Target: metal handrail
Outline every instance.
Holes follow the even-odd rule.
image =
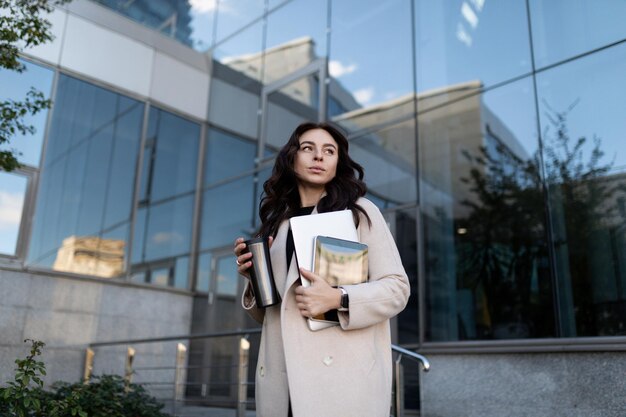
[[[152,338],[133,339],[99,342],[95,342],[88,344],[85,366],[85,381],[89,379],[93,365],[93,352],[91,348],[105,346],[125,345],[185,340],[204,339],[238,336],[244,336],[245,340],[249,335],[261,333],[262,328],[251,328],[220,332],[180,335]],[[405,356],[414,361],[421,363],[423,371],[428,372],[431,366],[427,358],[420,354],[392,344],[391,349],[398,354],[395,364],[396,377],[394,382],[396,387],[395,394],[395,416],[404,417],[403,395],[403,386],[404,380],[401,362]],[[245,415],[246,406],[249,402],[246,397],[248,352],[249,342],[245,348],[240,347],[239,374],[238,383],[228,385],[239,385],[237,412],[238,417]],[[176,369],[177,375],[176,380],[173,384],[164,382],[163,385],[175,385],[174,405],[180,394],[182,387],[190,384],[179,380],[180,372],[190,368],[179,364],[177,359],[177,366],[169,369]],[[130,381],[132,374],[132,356],[134,356],[134,349],[129,348],[130,353],[127,362],[126,378]],[[160,383],[150,382],[146,385],[155,385]],[[145,367],[155,369],[168,367]]]
[[[95,347],[128,344],[137,344],[159,342],[167,341],[186,340],[223,337],[243,335],[261,333],[262,328],[254,328],[250,329],[242,329],[231,331],[208,333],[191,334],[172,336],[153,338],[134,339],[100,342],[96,342],[88,344],[89,347]]]
[[[88,344],[89,347],[94,347],[118,345],[129,344],[137,344],[169,341],[198,339],[213,338],[235,336],[261,333],[262,329],[260,328],[252,328],[248,329],[241,329],[230,331],[207,333],[181,335],[153,338],[131,339],[114,341],[96,342]],[[406,349],[394,344],[391,344],[392,350],[421,363],[424,371],[430,371],[430,363],[427,358],[420,354]]]
[[[392,350],[397,352],[410,358],[416,361],[421,363],[424,371],[427,372],[430,370],[430,363],[426,357],[422,355],[393,344],[392,345]]]

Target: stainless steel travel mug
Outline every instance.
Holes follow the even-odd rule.
[[[271,263],[269,248],[269,238],[254,238],[244,242],[246,245],[246,251],[253,253],[251,258],[252,266],[249,271],[257,306],[264,308],[280,303],[280,297],[276,288]]]

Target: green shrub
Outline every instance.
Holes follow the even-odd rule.
[[[160,410],[164,407],[147,393],[142,386],[135,384],[127,385],[122,377],[114,375],[106,375],[95,377],[88,385],[81,382],[71,384],[60,382],[54,383],[49,391],[44,390],[41,377],[46,375],[44,363],[36,360],[45,344],[42,342],[26,339],[32,343],[30,354],[24,359],[17,359],[14,380],[7,383],[5,387],[0,388],[0,417],[169,417]]]

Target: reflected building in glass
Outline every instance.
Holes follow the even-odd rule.
[[[56,39],[47,45],[25,50],[22,57],[27,69],[23,74],[0,72],[0,99],[18,99],[33,85],[53,99],[51,110],[30,120],[37,132],[11,141],[22,154],[23,167],[12,173],[0,172],[0,313],[13,324],[0,326],[10,352],[17,351],[24,337],[40,338],[59,347],[96,341],[225,331],[256,326],[239,306],[244,281],[238,277],[231,246],[237,236],[253,236],[259,227],[258,207],[277,152],[302,121],[330,121],[340,126],[349,138],[351,156],[364,167],[369,198],[382,209],[412,284],[408,307],[392,322],[393,342],[428,355],[434,365],[431,374],[405,369],[405,407],[429,415],[521,415],[580,415],[578,410],[624,413],[622,379],[626,365],[626,128],[626,78],[626,4],[614,0],[569,2],[459,0],[436,2],[418,0],[362,1],[259,0],[231,1],[80,1],[59,8],[50,17]],[[186,398],[209,404],[236,402],[236,388],[228,385],[237,357],[235,344],[226,341],[207,346],[199,342],[190,343]],[[76,370],[52,371],[56,378],[78,379],[82,353],[58,348],[51,356],[52,363],[76,363]],[[10,372],[10,366],[0,365],[0,375]]]

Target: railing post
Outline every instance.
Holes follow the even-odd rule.
[[[83,377],[83,382],[84,384],[88,384],[90,380],[93,369],[93,363],[95,354],[93,350],[91,348],[87,348],[85,354],[84,372]]]
[[[175,375],[175,393],[174,402],[182,400],[184,396],[184,392],[186,375],[185,369],[186,363],[186,353],[187,349],[186,345],[182,343],[178,343],[177,346],[176,364]]]
[[[247,404],[247,390],[248,368],[250,342],[249,342],[246,337],[240,339],[239,352],[238,379],[238,398],[237,417],[245,417]]]
[[[403,366],[401,363],[402,358],[402,354],[399,354],[395,362],[395,417],[404,417],[404,383]]]
[[[125,374],[124,378],[125,382],[125,387],[126,391],[128,391],[132,382],[133,369],[132,367],[136,351],[133,347],[128,347],[127,352],[125,366]]]

